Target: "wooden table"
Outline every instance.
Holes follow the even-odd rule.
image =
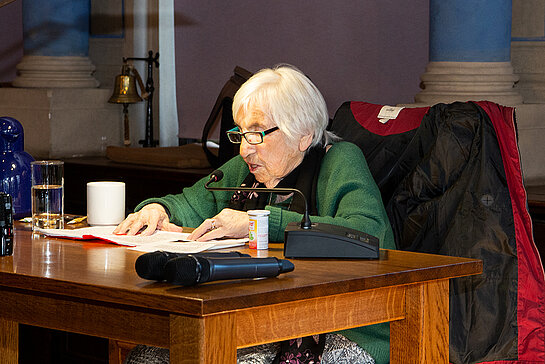
[[[296,270],[276,278],[215,282],[187,288],[139,279],[134,270],[134,261],[140,253],[112,245],[32,236],[28,226],[18,225],[15,232],[15,248],[13,256],[0,258],[0,357],[3,363],[17,363],[18,323],[22,323],[124,341],[170,347],[171,363],[236,363],[236,349],[275,341],[387,321],[391,321],[391,363],[448,363],[449,278],[482,273],[481,260],[383,250],[379,260],[293,260]],[[270,249],[259,254],[280,257],[282,253],[281,244],[271,244]],[[257,251],[243,250],[255,256]]]

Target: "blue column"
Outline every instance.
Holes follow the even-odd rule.
[[[89,30],[90,0],[24,0],[22,10],[23,14],[24,56],[17,66],[18,75],[12,83],[14,87],[43,88],[77,88],[98,87],[99,83],[92,75],[95,69],[88,56],[89,40]]]
[[[512,0],[430,0],[430,30],[429,57],[431,62],[447,61],[460,62],[510,62]]]
[[[23,7],[24,54],[35,56],[69,56],[84,57],[88,56],[89,40],[89,26],[90,0],[23,0]]]
[[[429,62],[424,73],[421,77],[423,90],[415,96],[415,102],[431,105],[442,102],[489,100],[507,106],[520,105],[523,101],[521,96],[514,88],[514,84],[520,79],[514,72],[510,61],[512,4],[512,0],[430,0]]]

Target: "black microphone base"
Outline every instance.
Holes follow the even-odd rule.
[[[305,229],[301,228],[300,223],[289,223],[285,231],[284,256],[288,258],[347,258],[354,259],[358,258],[375,259],[379,259],[379,242],[378,238],[357,230],[324,223],[313,223],[311,229]]]

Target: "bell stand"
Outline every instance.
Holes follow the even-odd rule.
[[[146,93],[148,93],[148,97],[146,99],[146,114],[145,135],[145,139],[138,142],[144,147],[154,147],[158,145],[158,140],[153,140],[153,113],[152,108],[154,88],[153,75],[153,64],[157,69],[159,66],[159,61],[158,63],[159,54],[158,52],[153,55],[153,51],[150,50],[147,58],[124,57],[123,62],[125,63],[130,60],[146,61],[147,65]]]

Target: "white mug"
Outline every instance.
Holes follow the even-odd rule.
[[[116,225],[125,219],[125,183],[121,182],[101,181],[99,182],[91,182],[87,183],[87,221],[89,225]]]

